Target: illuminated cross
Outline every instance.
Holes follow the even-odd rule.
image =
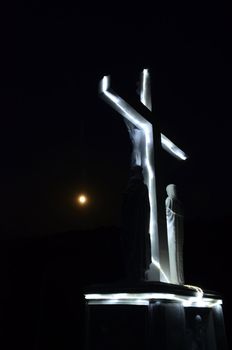
[[[100,83],[100,93],[103,99],[113,107],[121,115],[125,118],[124,120],[128,128],[133,144],[133,159],[135,164],[143,166],[144,181],[148,187],[150,206],[150,224],[149,229],[151,240],[151,249],[152,263],[148,275],[148,279],[152,281],[172,282],[170,275],[169,257],[168,248],[166,220],[165,203],[158,174],[158,169],[160,153],[160,148],[164,149],[177,158],[183,160],[187,159],[187,155],[163,134],[159,130],[152,117],[152,109],[149,71],[145,68],[141,74],[139,94],[140,92],[140,101],[134,101],[134,108],[110,88],[110,76],[104,76]]]

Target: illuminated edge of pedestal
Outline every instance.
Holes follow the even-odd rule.
[[[185,296],[176,294],[164,293],[114,293],[112,294],[85,294],[85,298],[88,304],[93,305],[97,305],[101,304],[106,305],[113,305],[117,304],[120,305],[149,305],[150,301],[157,302],[162,301],[177,302],[181,303],[185,307],[200,307],[209,308],[214,307],[218,305],[222,305],[222,299],[216,299],[204,297],[200,293],[195,296]]]

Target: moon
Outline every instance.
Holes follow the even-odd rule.
[[[80,194],[79,196],[78,194],[77,200],[80,206],[85,206],[87,204],[88,200],[87,196],[84,194]]]

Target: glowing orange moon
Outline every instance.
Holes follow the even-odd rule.
[[[79,204],[79,205],[83,206],[87,204],[88,200],[87,196],[84,194],[80,194],[77,198],[77,200]]]

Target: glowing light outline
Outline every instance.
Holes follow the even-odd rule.
[[[142,129],[145,135],[145,162],[143,164],[148,175],[144,182],[147,184],[148,188],[151,215],[150,216],[150,222],[149,229],[151,240],[151,247],[152,263],[159,271],[159,280],[161,281],[170,283],[169,277],[165,273],[160,265],[159,246],[159,242],[157,220],[156,184],[155,181],[155,168],[154,170],[152,155],[154,142],[153,137],[153,125],[147,120],[124,100],[118,95],[114,93],[112,89],[110,89],[110,76],[104,76],[100,83],[100,90],[106,99],[116,111],[127,119],[139,129]],[[152,105],[151,107],[150,89],[146,89],[149,83],[149,73],[148,69],[144,69],[142,73],[142,78],[140,94],[140,101],[151,111]],[[161,134],[161,144],[164,149],[176,157],[183,160],[187,159],[186,154],[182,151],[173,143],[165,135]]]
[[[182,160],[186,160],[188,158],[186,154],[171,141],[163,134],[161,132],[161,143],[163,148],[168,152],[177,158]]]
[[[96,293],[94,294],[85,294],[85,298],[88,304],[99,304],[112,305],[116,304],[121,305],[148,305],[151,300],[162,301],[172,301],[181,303],[185,307],[205,307],[210,308],[218,305],[222,305],[222,299],[216,299],[203,297],[202,293],[197,293],[197,295],[189,297],[190,296],[185,296],[176,294],[166,293],[110,293],[108,294]]]
[[[149,71],[148,69],[144,69],[142,73],[142,79],[140,95],[140,100],[151,112],[152,110],[151,99],[150,80]],[[182,160],[186,160],[188,158],[186,154],[169,139],[163,134],[161,132],[161,144],[164,149],[171,154],[177,158]]]
[[[109,76],[104,76],[100,84],[101,91],[109,101],[113,102],[112,107],[137,127],[137,128],[142,129],[145,135],[145,143],[146,141],[145,150],[145,165],[148,175],[148,179],[145,179],[145,183],[147,184],[148,188],[149,197],[151,213],[150,218],[150,226],[149,228],[151,240],[152,254],[152,261],[156,267],[158,267],[161,274],[160,279],[162,281],[169,282],[168,277],[164,274],[162,269],[160,269],[159,257],[158,246],[159,248],[158,239],[157,214],[156,194],[156,190],[155,177],[154,170],[151,164],[152,162],[153,138],[153,133],[152,124],[142,116],[138,112],[119,96],[114,93],[111,89],[109,89],[110,84],[110,80]]]
[[[151,91],[148,87],[150,84],[150,80],[149,73],[148,69],[144,69],[142,73],[142,79],[140,95],[140,101],[151,111],[152,111],[151,96]]]
[[[88,303],[90,305],[132,305],[143,306],[147,306],[149,305],[149,301],[147,300],[137,299],[133,300],[121,299],[110,299],[108,300],[89,300]]]

